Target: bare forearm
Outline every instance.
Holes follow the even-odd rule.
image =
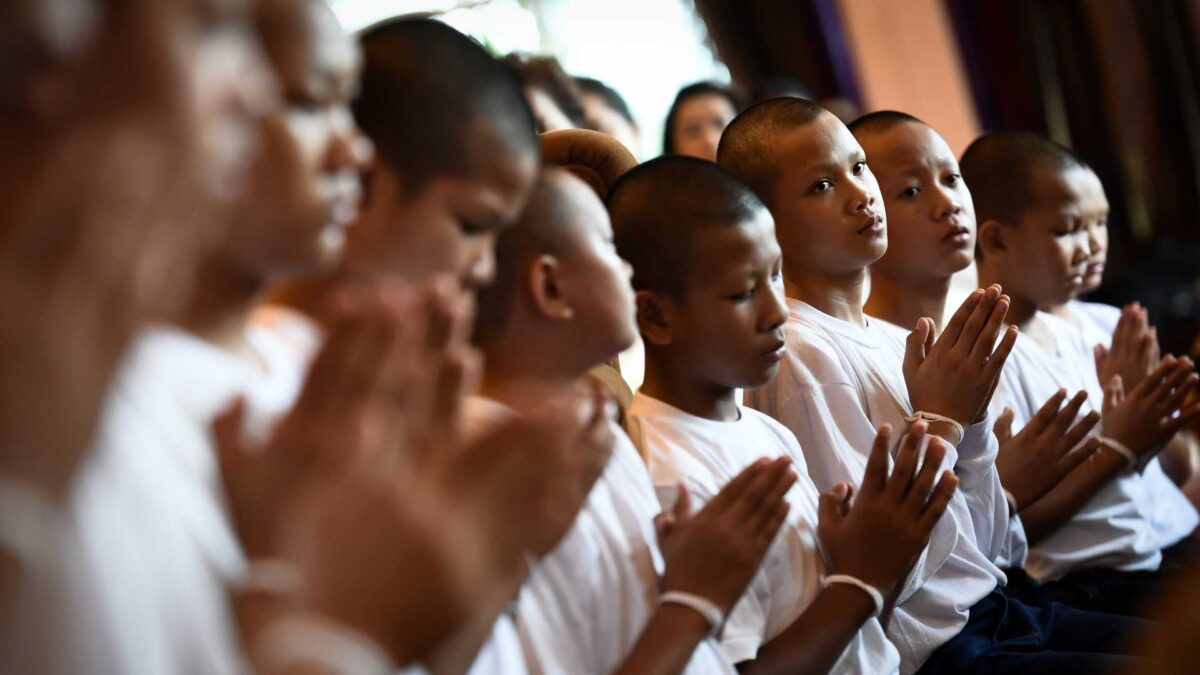
[[[782,633],[761,648],[755,660],[738,664],[739,671],[744,675],[786,674],[814,675],[828,673],[847,646],[871,615],[874,605],[868,596],[858,589],[842,585],[834,585],[821,591],[812,604]]]
[[[1116,477],[1127,465],[1126,460],[1117,453],[1102,447],[1042,497],[1019,512],[1030,545],[1034,545],[1052,534],[1068,522],[1098,492]]]
[[[618,669],[615,675],[674,675],[683,671],[699,643],[703,640],[709,629],[707,621],[696,611],[682,605],[664,604],[657,609],[640,635],[629,655]]]

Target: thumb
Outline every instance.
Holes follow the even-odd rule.
[[[907,338],[903,364],[903,370],[906,377],[915,371],[923,362],[927,355],[926,349],[931,333],[927,319],[923,317],[919,319],[915,328]]]
[[[691,515],[690,493],[682,482],[678,486],[678,492],[676,501],[672,509],[672,516],[674,524],[685,522]]]
[[[1093,347],[1093,352],[1096,371],[1098,376],[1102,378],[1104,368],[1108,355],[1108,350],[1105,346],[1098,344]]]
[[[843,483],[838,483],[832,489],[821,494],[819,498],[818,511],[818,523],[837,524],[844,519],[850,494],[849,484]]]
[[[993,427],[993,431],[998,440],[1000,445],[1004,445],[1012,436],[1011,426],[1015,416],[1015,413],[1011,407],[1006,406],[1002,412],[997,418]]]

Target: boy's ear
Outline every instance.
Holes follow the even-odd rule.
[[[547,254],[540,254],[529,263],[528,288],[533,305],[539,313],[552,320],[565,321],[573,318],[574,312],[563,293],[561,281],[562,268],[559,260],[554,256]]]
[[[978,232],[978,244],[984,256],[993,256],[1002,254],[1007,250],[1006,229],[1001,221],[990,219],[980,222]]]
[[[658,346],[664,346],[670,343],[672,339],[672,332],[670,318],[670,308],[666,305],[669,301],[653,291],[641,290],[635,293],[636,315],[639,331],[645,341]]]

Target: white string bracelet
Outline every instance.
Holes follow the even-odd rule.
[[[249,560],[242,576],[235,585],[239,591],[250,593],[260,593],[274,595],[292,595],[297,593],[301,590],[303,583],[303,577],[299,570],[291,563],[285,560],[269,558]]]
[[[940,422],[950,425],[958,437],[954,440],[950,441],[951,445],[958,446],[962,441],[965,436],[965,432],[964,427],[960,423],[953,419],[939,414],[922,411],[917,411],[914,415],[904,417],[905,422],[910,425],[919,420],[925,421],[928,423]]]
[[[884,599],[882,594],[879,590],[855,577],[849,575],[837,574],[822,576],[820,580],[822,588],[827,588],[834,584],[844,584],[856,587],[866,593],[871,599],[874,605],[874,610],[872,614],[872,618],[880,616],[884,608]]]
[[[1110,437],[1104,436],[1100,436],[1099,441],[1105,446],[1115,451],[1123,457],[1127,462],[1129,466],[1134,466],[1138,461],[1137,455],[1126,445]]]
[[[1018,509],[1018,505],[1014,495],[1007,489],[1002,487],[1002,491],[1010,509],[1010,518],[1017,515]]]
[[[671,603],[682,605],[692,609],[701,615],[709,624],[710,628],[708,636],[713,636],[719,631],[725,620],[725,614],[716,604],[704,597],[690,593],[678,591],[669,591],[662,594],[659,599],[659,605]]]

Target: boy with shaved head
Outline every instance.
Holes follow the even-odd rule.
[[[534,564],[516,602],[517,623],[533,672],[732,673],[733,669],[712,640],[757,567],[786,514],[783,496],[796,480],[784,458],[753,463],[695,514],[686,491],[664,518],[644,463],[623,430],[613,429],[611,459],[566,536],[533,553],[546,556]],[[591,369],[628,347],[636,335],[628,268],[615,251],[609,219],[599,198],[579,179],[561,169],[546,168],[521,219],[498,237],[496,283],[480,292],[475,338],[486,359],[480,398],[473,400],[472,418],[481,429],[509,415],[564,395]],[[654,525],[658,520],[665,535],[660,544]]]
[[[842,123],[817,105],[797,99],[771,99],[748,109],[727,128],[717,155],[720,163],[748,181],[772,212],[783,254],[784,290],[788,297],[787,350],[776,378],[747,396],[751,404],[776,418],[797,435],[820,490],[842,481],[857,484],[872,429],[885,422],[898,429],[914,418],[929,420],[929,430],[954,446],[945,461],[958,472],[962,485],[899,594],[887,633],[901,652],[901,672],[953,672],[986,664],[1048,672],[1066,668],[1106,668],[1127,662],[1112,649],[1128,625],[1102,615],[1071,618],[1072,609],[1059,606],[1027,607],[1002,592],[1005,576],[993,561],[1001,559],[1006,536],[978,535],[974,523],[995,523],[970,507],[965,494],[994,486],[994,444],[986,409],[1003,365],[1016,339],[1016,331],[1000,329],[1010,300],[995,286],[973,292],[938,337],[932,319],[922,319],[912,333],[866,316],[861,307],[867,267],[884,255],[888,244],[885,212],[878,186],[862,148]]]
[[[1178,491],[1152,459],[1178,428],[1200,413],[1200,409],[1179,410],[1197,380],[1190,359],[1167,356],[1139,381],[1126,383],[1119,376],[1103,383],[1098,379],[1092,347],[1075,326],[1038,308],[1063,304],[1083,285],[1090,261],[1092,244],[1089,224],[1108,210],[1097,176],[1072,151],[1033,134],[1022,132],[992,132],[974,141],[962,157],[963,173],[975,190],[979,222],[978,260],[981,279],[1003,282],[1013,293],[1014,309],[1011,321],[1027,335],[1003,374],[997,399],[1012,410],[1018,428],[1031,418],[1037,400],[1065,385],[1089,391],[1089,407],[1102,413],[1100,452],[1032,506],[1026,522],[1042,521],[1030,538],[1034,543],[1026,568],[1040,582],[1063,580],[1052,589],[1071,603],[1121,612],[1137,612],[1154,583],[1165,538],[1156,531],[1153,492]],[[1174,517],[1196,517],[1184,510]]]
[[[952,276],[971,263],[975,242],[974,205],[953,153],[938,132],[914,117],[895,111],[880,111],[859,118],[848,127],[866,151],[883,193],[889,222],[889,250],[871,266],[872,289],[865,308],[869,314],[899,326],[914,326],[925,317],[934,317],[939,327]],[[985,460],[996,464],[992,482],[969,493],[977,537],[1001,536],[1004,553],[995,561],[1003,567],[1019,569],[1024,565],[1028,541],[1019,511],[1033,503],[1086,459],[1099,443],[1091,438],[1077,451],[1073,451],[1100,418],[1093,412],[1073,426],[1087,392],[1078,392],[1067,406],[1062,406],[1066,391],[1052,395],[1036,418],[1037,422],[1006,442]]]

